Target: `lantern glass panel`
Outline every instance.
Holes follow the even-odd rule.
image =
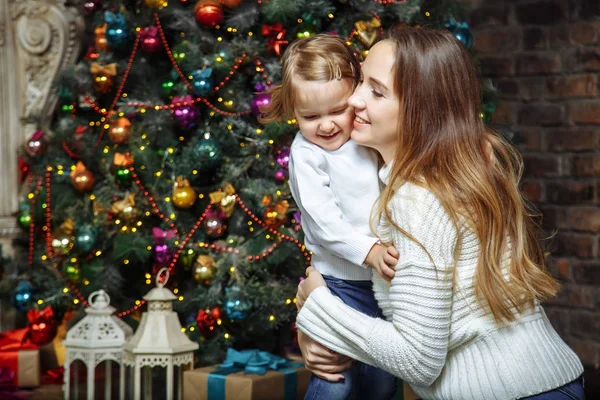
[[[95,395],[94,399],[101,400],[108,400],[117,399],[119,395],[120,377],[120,370],[121,366],[116,362],[112,360],[105,360],[96,367],[95,374],[96,378],[95,385]]]
[[[87,398],[87,366],[82,360],[76,359],[70,364],[69,373],[70,395],[70,399],[75,400],[83,400]]]

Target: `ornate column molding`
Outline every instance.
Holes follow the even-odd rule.
[[[0,105],[0,178],[0,237],[12,236],[17,231],[13,215],[17,211],[19,194],[17,151],[37,127],[48,130],[51,121],[51,117],[57,98],[52,86],[59,71],[67,65],[75,62],[80,50],[83,31],[83,19],[75,8],[65,5],[65,0],[0,0]]]

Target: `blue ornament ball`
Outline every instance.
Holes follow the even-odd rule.
[[[77,228],[75,236],[75,247],[79,252],[88,253],[92,251],[96,247],[98,232],[96,228],[88,224],[84,224]]]
[[[194,93],[200,96],[207,96],[211,91],[213,87],[211,79],[212,72],[212,68],[203,68],[205,69],[195,71],[190,74],[192,78],[192,82],[191,83],[193,87]]]
[[[473,39],[468,23],[464,22],[458,22],[451,18],[445,25],[448,30],[468,49],[470,49],[472,45]]]
[[[217,167],[220,163],[222,155],[222,152],[220,146],[214,140],[209,137],[206,137],[197,141],[194,146],[193,151],[200,169],[209,169]]]
[[[108,45],[114,49],[123,49],[130,43],[130,36],[129,27],[123,15],[119,13],[115,14],[107,11],[105,14],[105,20],[107,23],[106,33],[105,34]]]
[[[225,288],[225,311],[229,318],[237,321],[242,320],[247,317],[247,313],[250,307],[248,303],[240,297],[240,288],[236,285],[232,285],[232,286]]]
[[[19,282],[13,294],[12,299],[12,303],[15,308],[20,312],[27,312],[32,304],[32,286],[30,282],[24,280]]]

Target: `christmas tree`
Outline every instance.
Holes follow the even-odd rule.
[[[188,335],[200,343],[199,364],[218,363],[227,347],[255,347],[279,353],[283,344],[292,340],[296,286],[311,258],[303,245],[301,218],[287,187],[288,148],[297,130],[294,120],[263,125],[258,122],[259,106],[269,103],[268,87],[280,79],[280,57],[291,41],[321,32],[340,35],[362,60],[387,29],[404,24],[450,29],[465,46],[470,47],[472,38],[460,10],[453,5],[417,1],[369,0],[199,0],[87,0],[83,5],[87,23],[86,50],[78,64],[62,72],[56,86],[60,100],[53,123],[40,123],[40,129],[24,145],[22,170],[26,173],[24,199],[17,219],[28,235],[12,296],[18,310],[51,306],[57,315],[87,306],[87,294],[99,289],[107,290],[120,316],[134,325],[144,304],[142,297],[154,284],[158,269],[170,268],[169,288],[179,297],[176,308]],[[492,95],[484,101],[485,119],[494,111]]]

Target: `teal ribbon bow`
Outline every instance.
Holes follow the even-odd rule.
[[[226,376],[233,373],[244,371],[245,374],[252,374],[265,375],[268,370],[276,370],[284,373],[284,400],[295,400],[297,396],[297,369],[303,366],[301,363],[294,362],[272,354],[254,349],[250,350],[239,351],[229,348],[224,362],[213,372],[208,375],[208,398],[212,400],[224,400],[226,389]]]
[[[224,362],[220,365],[219,370],[231,373],[244,370],[245,374],[252,374],[265,375],[268,370],[281,370],[289,368],[300,368],[302,364],[285,359],[267,352],[261,351],[255,349],[239,351],[229,348]]]
[[[104,15],[105,15],[105,21],[109,24],[116,23],[120,24],[124,24],[125,22],[125,18],[123,14],[119,13],[116,14],[109,11],[106,11]]]

